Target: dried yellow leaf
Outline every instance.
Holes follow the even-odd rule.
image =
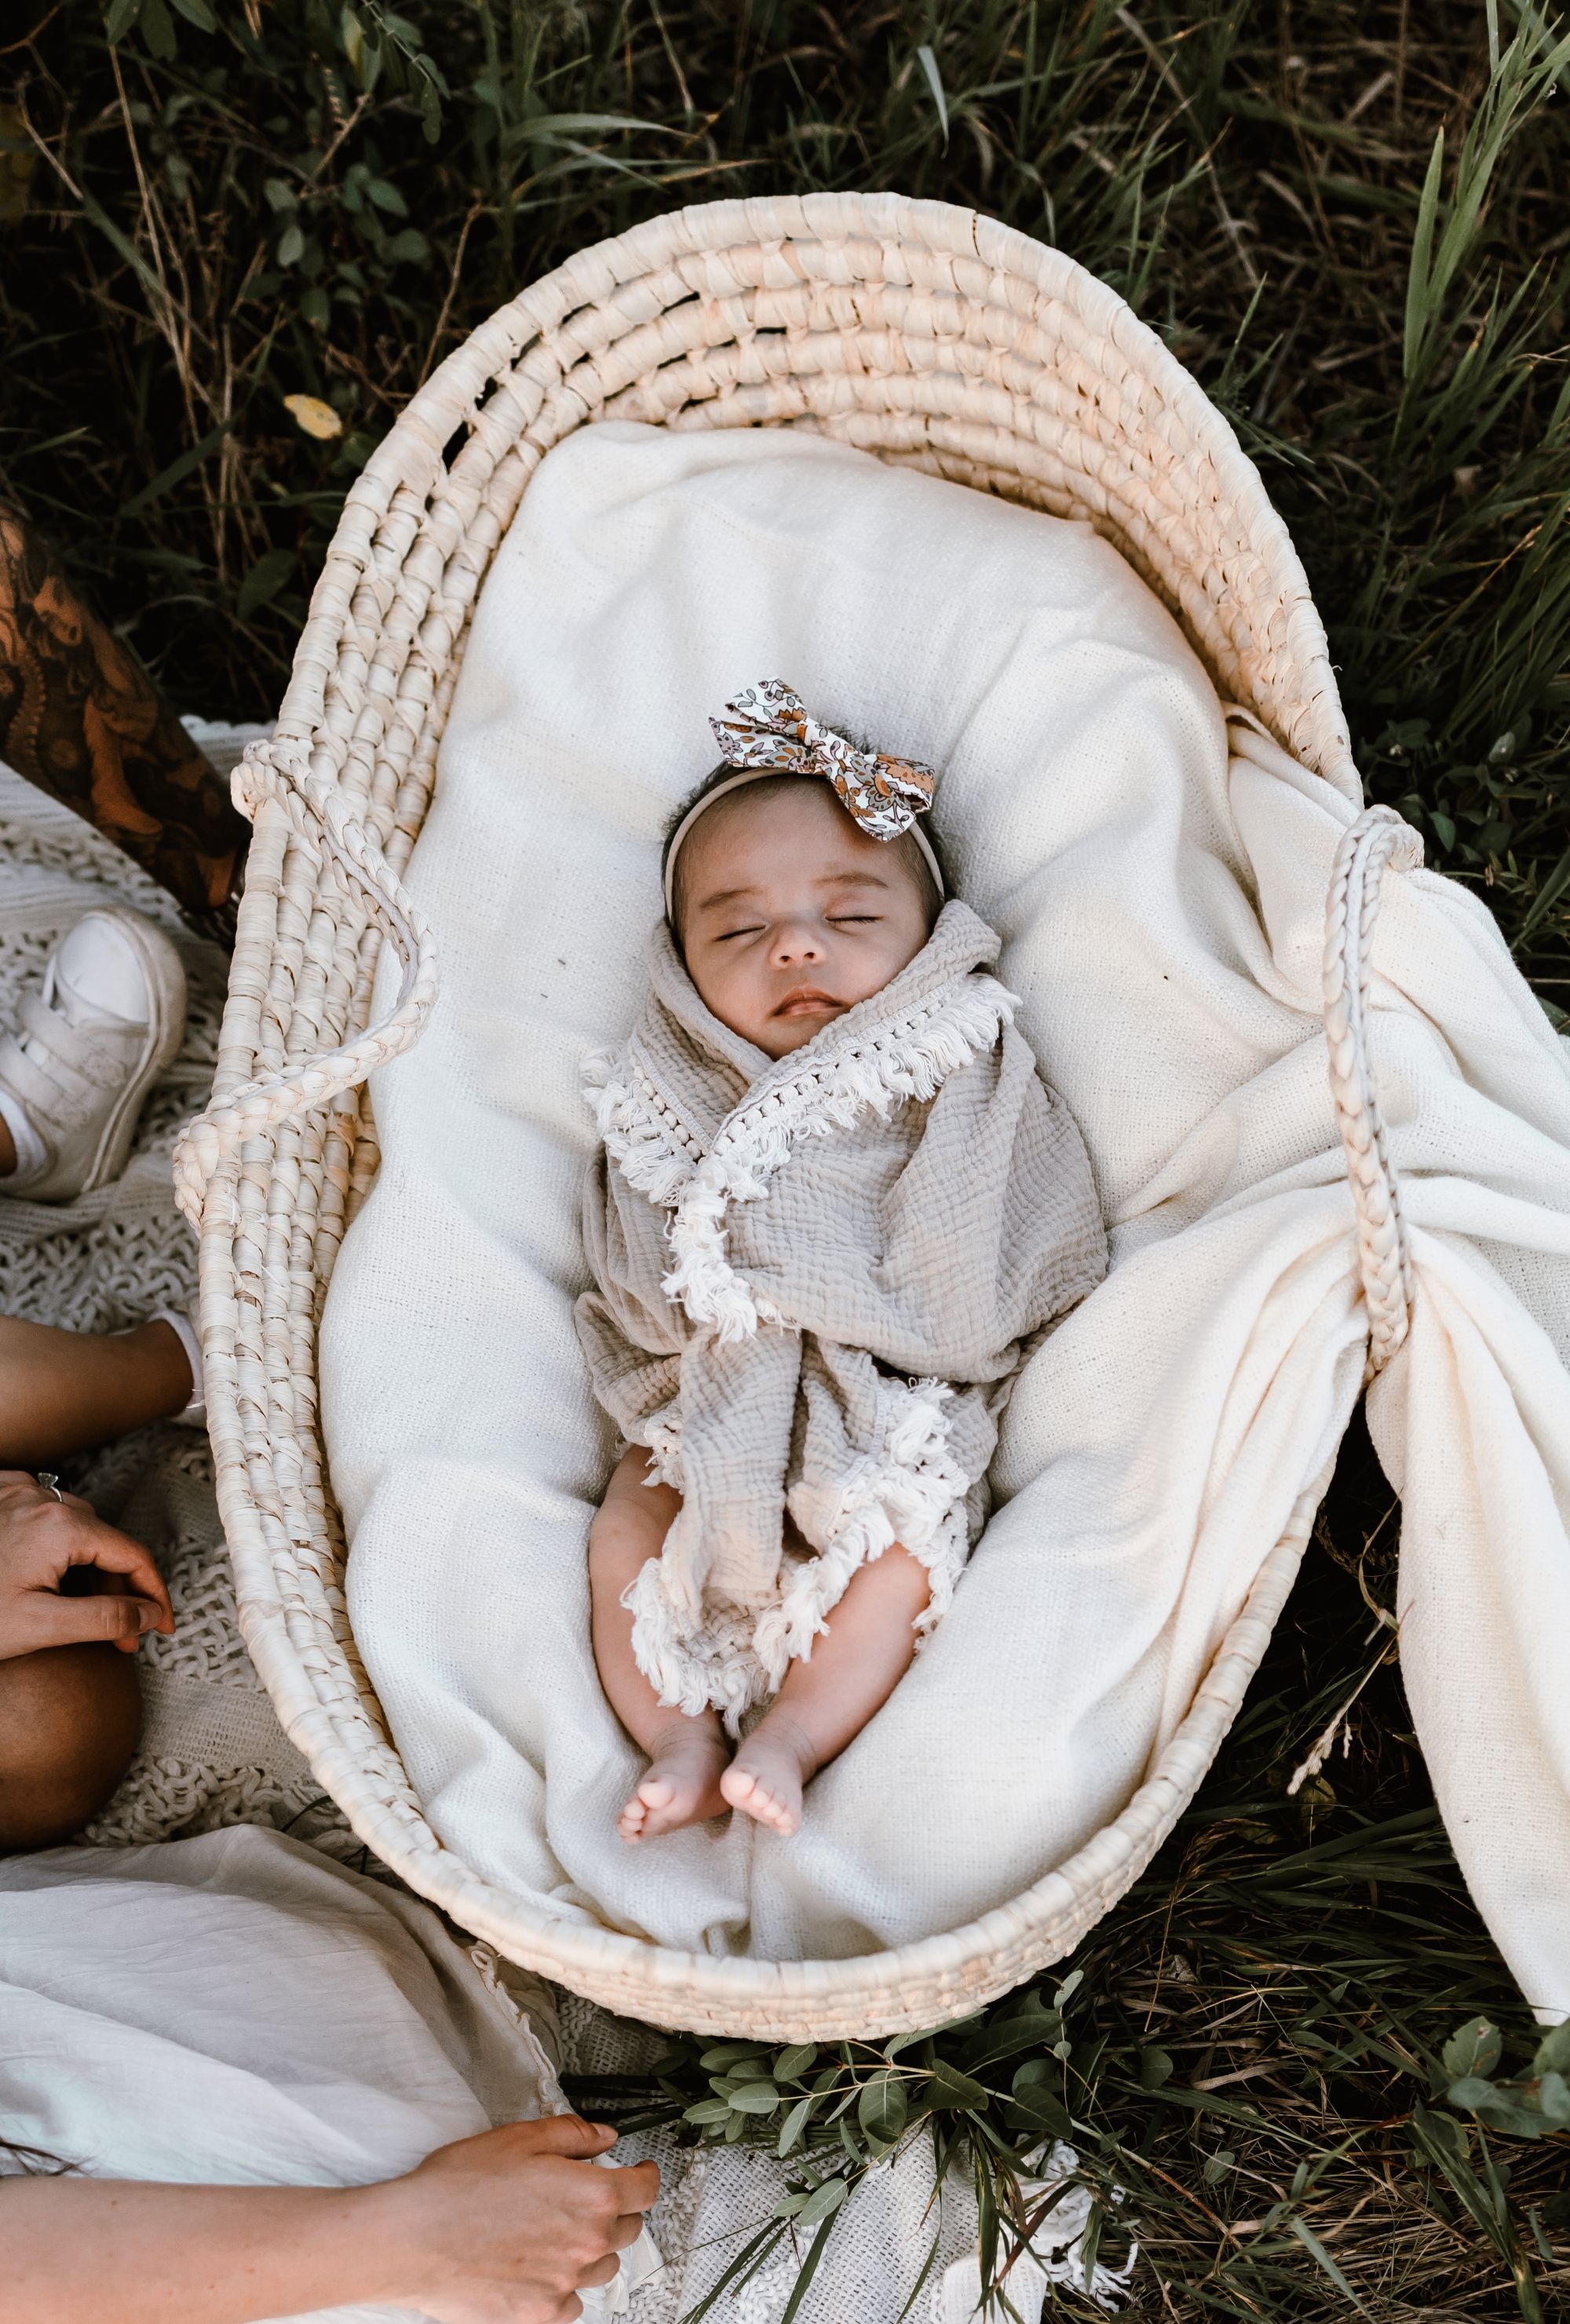
[[[282,398],[285,408],[290,411],[303,432],[319,440],[329,440],[342,435],[343,421],[339,414],[327,402],[312,395],[297,393]]]

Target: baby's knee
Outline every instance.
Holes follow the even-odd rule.
[[[70,1838],[104,1805],[117,1786],[136,1748],[143,1711],[136,1659],[106,1644],[78,1644],[0,1661],[0,1853],[53,1845]]]

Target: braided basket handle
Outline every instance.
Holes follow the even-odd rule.
[[[255,1078],[215,1099],[181,1131],[172,1155],[175,1192],[180,1209],[199,1232],[208,1184],[245,1140],[323,1105],[410,1047],[423,1030],[437,992],[436,947],[428,922],[402,887],[376,842],[346,809],[332,782],[309,771],[303,745],[277,740],[249,745],[233,777],[236,803],[251,819],[269,799],[282,805],[297,836],[318,849],[341,890],[361,900],[398,954],[403,971],[395,1005],[381,1021],[331,1050]]]
[[[1372,942],[1386,867],[1409,871],[1422,863],[1422,838],[1391,809],[1379,805],[1362,813],[1345,832],[1336,853],[1327,899],[1323,976],[1324,1010],[1331,1089],[1356,1213],[1358,1255],[1369,1321],[1369,1374],[1380,1371],[1408,1335],[1415,1279],[1397,1176],[1390,1158],[1386,1131],[1368,1051],[1366,1025]]]

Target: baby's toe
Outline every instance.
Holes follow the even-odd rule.
[[[658,1811],[670,1808],[676,1799],[678,1791],[677,1784],[667,1776],[651,1772],[645,1776],[637,1787],[636,1797],[649,1809]]]

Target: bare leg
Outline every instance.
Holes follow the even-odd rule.
[[[619,1464],[588,1536],[593,1648],[605,1692],[624,1729],[652,1762],[617,1818],[622,1838],[634,1843],[725,1812],[718,1784],[729,1754],[717,1715],[712,1710],[695,1719],[664,1705],[635,1662],[632,1646],[633,1618],[620,1599],[649,1558],[660,1554],[668,1529],[681,1508],[681,1497],[668,1486],[646,1484],[647,1455],[634,1446]]]
[[[31,1469],[113,1440],[152,1420],[178,1413],[189,1399],[192,1387],[189,1364],[176,1332],[157,1321],[120,1334],[78,1333],[11,1317],[0,1317],[0,1466]]]
[[[925,1568],[899,1544],[855,1573],[829,1618],[828,1632],[816,1640],[810,1660],[793,1661],[779,1694],[760,1725],[741,1746],[719,1785],[726,1802],[785,1836],[799,1828],[803,1788],[815,1774],[848,1745],[888,1699],[910,1662],[915,1647],[914,1624],[929,1601],[929,1583]]]

